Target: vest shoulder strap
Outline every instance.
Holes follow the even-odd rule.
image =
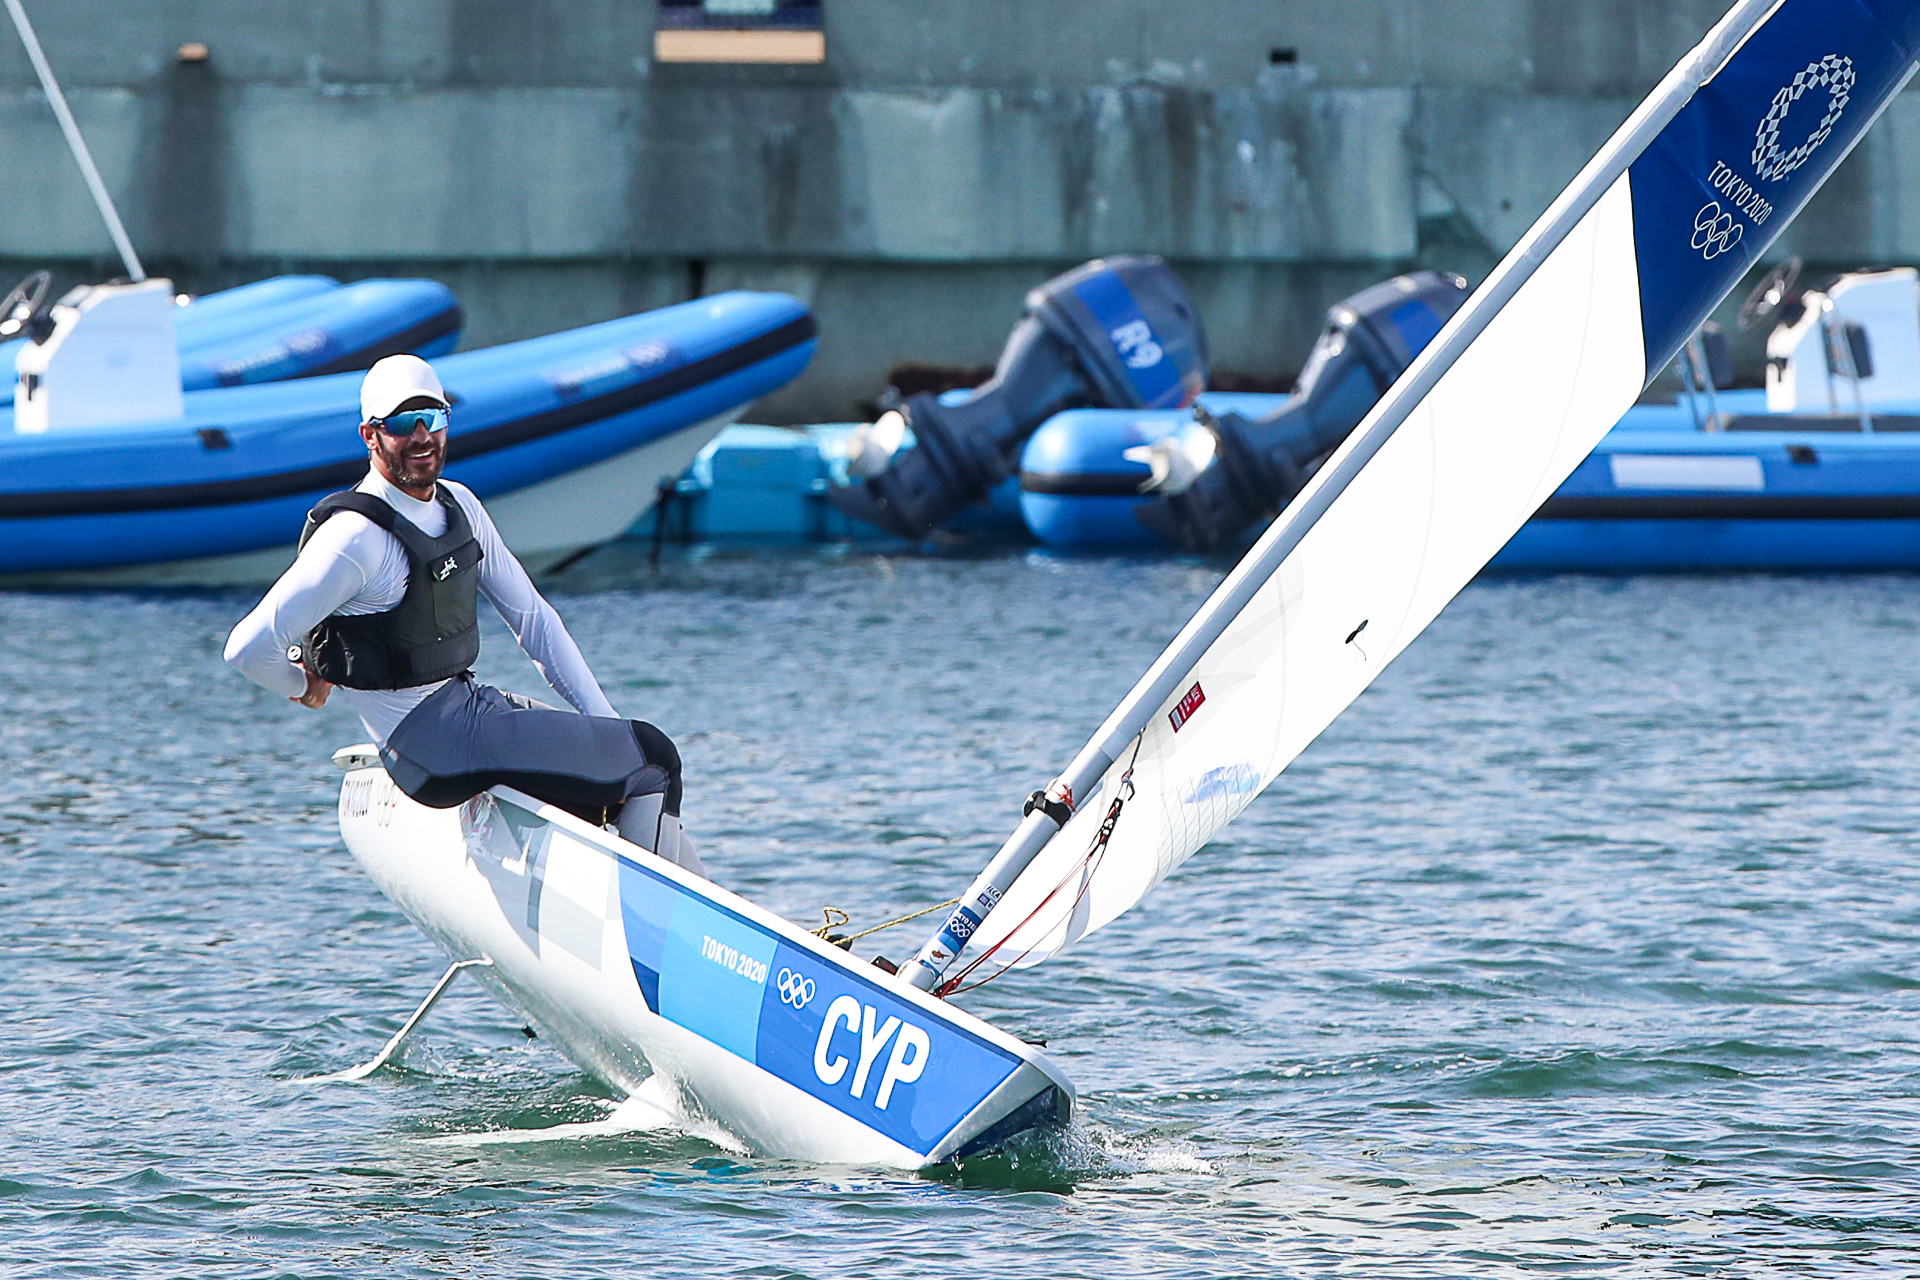
[[[415,561],[423,561],[437,554],[437,544],[451,540],[462,545],[472,538],[471,527],[464,511],[445,485],[436,485],[436,498],[448,514],[448,527],[439,539],[432,539],[380,497],[356,490],[338,492],[321,499],[309,513],[298,543],[298,549],[303,549],[322,523],[339,511],[352,511],[363,516],[397,538]]]
[[[325,496],[308,514],[297,546],[302,551],[321,524],[337,512],[351,510],[361,515],[389,532],[393,532],[398,513],[386,502],[370,494],[350,490]]]

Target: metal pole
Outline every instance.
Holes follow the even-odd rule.
[[[1698,432],[1705,430],[1700,415],[1694,370],[1693,345],[1690,340],[1682,348],[1677,358],[1676,363],[1684,385],[1684,392],[1689,408],[1694,430]]]
[[[1838,399],[1835,383],[1836,375],[1847,380],[1851,389],[1856,418],[1864,435],[1873,433],[1871,418],[1864,403],[1857,366],[1854,361],[1845,318],[1839,314],[1829,298],[1824,302],[1820,325],[1826,360],[1830,411],[1835,418],[1839,416]]]
[[[1697,381],[1704,389],[1708,405],[1708,412],[1704,428],[1708,432],[1718,432],[1724,428],[1717,404],[1717,389],[1713,379],[1712,366],[1705,343],[1703,326],[1701,330],[1696,330],[1688,345],[1697,373]]]
[[[146,280],[146,274],[131,243],[27,17],[20,0],[6,0],[7,7],[72,153],[131,280],[137,283]]]
[[[1832,319],[1834,305],[1830,298],[1822,300],[1819,326],[1822,341],[1830,416],[1839,417],[1838,397],[1835,379],[1839,368],[1839,359],[1835,344]]]

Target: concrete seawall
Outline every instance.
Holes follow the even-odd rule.
[[[814,304],[825,336],[815,368],[761,411],[770,420],[838,419],[874,397],[897,362],[989,364],[1031,283],[1100,252],[1158,252],[1175,261],[1196,291],[1220,371],[1281,379],[1296,369],[1330,300],[1413,263],[1483,274],[1643,93],[1719,14],[1717,2],[1353,0],[1341,3],[954,0],[933,10],[892,0],[827,0],[827,63],[800,67],[655,64],[650,5],[599,0],[317,0],[297,8],[168,0],[135,8],[100,0],[29,6],[103,172],[150,267],[201,290],[279,270],[434,275],[459,291],[470,312],[469,346],[507,340],[729,287],[781,287]],[[110,249],[20,49],[8,38],[0,63],[0,270],[57,264],[64,280],[114,272]],[[1905,96],[1782,243],[1822,264],[1920,260],[1920,213],[1906,196],[1920,143],[1920,97]],[[1744,374],[1758,373],[1757,343],[1736,347]],[[207,62],[176,60],[187,41],[207,43]]]

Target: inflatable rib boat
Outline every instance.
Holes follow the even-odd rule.
[[[174,320],[184,391],[316,376],[363,369],[386,355],[409,352],[430,358],[452,352],[464,321],[458,301],[442,283],[422,279],[375,279],[344,286],[325,276],[282,276],[196,298],[180,308]],[[28,339],[0,344],[0,368],[12,370]],[[13,402],[15,383],[0,384],[0,405]]]
[[[1727,380],[1708,340],[1697,340],[1681,371],[1690,388],[1677,404],[1635,406],[1491,563],[1494,569],[1618,572],[1706,569],[1920,570],[1920,272],[1907,268],[1846,273],[1821,290],[1798,290],[1799,260],[1790,258],[1757,285],[1741,310],[1743,326],[1771,318],[1765,390],[1716,390]]]
[[[1493,570],[1619,572],[1731,569],[1812,570],[1920,570],[1920,403],[1870,414],[1866,430],[1854,417],[1766,412],[1760,391],[1719,392],[1722,431],[1695,431],[1673,424],[1674,406],[1641,406],[1627,415],[1490,563]]]
[[[1743,324],[1770,320],[1766,389],[1725,390],[1724,353],[1710,327],[1690,342],[1678,365],[1689,387],[1675,402],[1635,404],[1489,564],[1494,571],[1920,570],[1920,272],[1907,268],[1848,273],[1821,290],[1796,291],[1798,261],[1788,261],[1753,289],[1743,310]],[[1040,541],[1060,550],[1144,552],[1173,549],[1135,514],[1155,503],[1144,447],[1175,437],[1189,425],[1182,412],[1079,409],[1057,414],[1032,435],[1022,459],[1022,514]],[[1206,395],[1201,402],[1210,412],[1270,413],[1276,399]]]
[[[651,505],[659,479],[682,472],[703,445],[750,402],[789,381],[805,367],[816,345],[814,320],[803,304],[786,295],[733,292],[524,342],[445,357],[434,364],[454,403],[447,474],[484,498],[505,540],[535,571],[619,535]],[[288,562],[305,513],[320,496],[357,482],[368,464],[357,430],[359,373],[186,393],[183,417],[22,435],[0,414],[0,580],[54,584],[246,584],[271,580]]]
[[[1073,1085],[1040,1051],[654,854],[509,788],[495,788],[457,809],[433,810],[414,803],[394,786],[371,745],[343,749],[334,758],[347,771],[338,808],[347,847],[378,886],[420,928],[584,1069],[626,1093],[655,1103],[684,1128],[721,1134],[756,1151],[807,1161],[915,1169],[971,1154],[1031,1127],[1065,1122],[1073,1107]]]

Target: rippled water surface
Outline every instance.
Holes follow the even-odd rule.
[[[1126,919],[1049,966],[984,987],[969,1006],[1011,1031],[1044,1038],[1083,1091],[1079,1122],[1063,1136],[926,1178],[778,1162],[671,1135],[526,1136],[541,1126],[606,1119],[607,1093],[474,988],[455,987],[397,1068],[353,1086],[300,1081],[370,1056],[445,962],[357,871],[337,838],[330,749],[358,737],[343,709],[308,714],[225,671],[218,650],[247,596],[0,594],[0,905],[8,944],[0,1070],[0,1273],[10,1276],[1157,1276],[1840,1275],[1920,1270],[1920,858],[1912,832],[1920,671],[1920,581],[1747,578],[1477,583],[1245,816]],[[585,563],[557,601],[617,705],[672,732],[689,762],[688,815],[717,879],[796,920],[838,905],[863,925],[952,895],[1218,578],[1218,566],[1033,560],[686,559],[653,575],[619,549]],[[538,679],[495,627],[481,674],[531,692]],[[871,941],[897,956],[919,941],[918,925]]]

